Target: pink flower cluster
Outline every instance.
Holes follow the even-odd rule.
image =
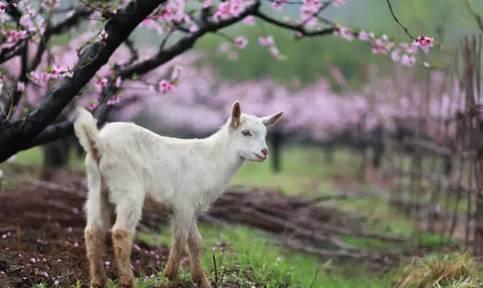
[[[14,30],[10,30],[5,32],[4,36],[6,40],[6,43],[14,44],[26,38],[27,38],[28,34],[26,30],[18,31]]]
[[[167,93],[172,92],[175,86],[172,82],[164,79],[163,79],[159,82],[158,86],[158,90],[162,93]]]
[[[185,12],[186,6],[186,0],[169,0],[166,4],[162,6],[152,15],[147,17],[143,22],[143,26],[155,29],[156,30],[161,33],[172,28],[173,23],[176,24],[185,24],[188,28],[191,33],[198,31],[199,27],[193,20],[190,15]]]
[[[370,32],[362,31],[356,33],[345,27],[339,26],[333,34],[345,40],[350,41],[357,39],[371,45],[372,54],[389,55],[393,61],[409,67],[414,66],[417,62],[417,53],[419,48],[427,53],[433,44],[433,38],[426,36],[420,36],[411,44],[405,42],[397,43],[389,39],[389,37],[385,34],[380,37],[376,37],[374,33]],[[425,61],[425,66],[428,66]]]
[[[41,34],[45,32],[45,28],[46,26],[44,18],[35,11],[28,1],[19,1],[19,8],[24,11],[24,15],[20,19],[20,25],[26,30],[30,33],[34,33]]]
[[[233,39],[235,45],[238,49],[242,49],[246,47],[248,43],[248,40],[243,36],[238,36]]]
[[[429,50],[429,49],[433,47],[433,38],[426,36],[419,36],[413,41],[412,45],[418,47],[424,51],[426,54]]]
[[[319,9],[320,10],[322,5],[320,0],[303,0],[303,3],[300,9],[300,17],[303,24],[308,27],[312,27],[316,25],[318,23],[316,18],[315,15],[319,13]]]
[[[219,5],[213,16],[214,19],[218,21],[228,19],[232,17],[238,17],[245,7],[245,3],[241,0],[227,0]]]
[[[66,77],[72,77],[73,75],[73,71],[69,68],[65,66],[57,65],[53,65],[47,72],[35,71],[30,72],[29,76],[31,81],[37,85],[41,86],[45,86],[47,82],[51,79],[58,79]]]
[[[258,41],[261,46],[266,47],[268,48],[270,53],[273,58],[280,61],[285,59],[285,56],[281,54],[280,50],[278,49],[272,36],[261,36],[263,37],[259,37]]]

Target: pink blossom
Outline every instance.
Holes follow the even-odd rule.
[[[108,83],[108,79],[106,78],[97,78],[96,82],[95,83],[95,84],[98,88],[99,89],[101,90],[106,87]]]
[[[73,73],[68,67],[59,65],[53,65],[50,70],[49,76],[51,77],[49,78],[57,79],[65,77],[72,77]]]
[[[321,4],[320,0],[303,0],[303,3],[301,8],[300,9],[301,19],[304,24],[310,27],[313,26],[317,23],[317,18],[316,20],[315,16],[319,11]]]
[[[86,108],[91,111],[95,109],[98,106],[99,102],[97,98],[92,98],[94,99],[90,99],[88,104]]]
[[[213,16],[216,20],[222,20],[226,19],[230,17],[230,3],[231,2],[227,1],[220,4],[217,9]]]
[[[414,66],[416,62],[416,57],[414,55],[404,54],[401,58],[401,64],[402,64],[409,67]]]
[[[431,47],[433,47],[433,38],[432,38],[428,36],[419,36],[413,41],[412,45],[421,49],[426,53],[428,52]]]
[[[418,51],[418,47],[413,45],[411,45],[405,42],[401,43],[398,45],[408,54],[416,54]]]
[[[15,43],[26,38],[27,36],[27,31],[21,30],[23,31],[8,30],[10,31],[6,31],[4,36],[5,36],[7,44],[8,43]]]
[[[242,23],[248,26],[252,26],[256,24],[256,22],[255,17],[254,17],[250,15],[250,16],[245,17],[242,21]]]
[[[1,14],[5,13],[8,6],[8,4],[1,2],[0,3],[0,12]]]
[[[369,32],[368,34],[366,31],[362,30],[358,33],[358,39],[362,41],[368,41],[370,38]]]
[[[352,31],[345,27],[338,27],[337,30],[335,30],[334,34],[348,41],[352,41],[354,39],[354,35]]]
[[[387,54],[386,43],[385,39],[379,38],[372,43],[372,53],[377,54]]]
[[[163,92],[161,93],[166,93],[171,92],[174,88],[174,84],[164,79],[160,81],[158,87],[159,91]]]
[[[155,30],[159,33],[163,33],[164,29],[157,20],[153,19],[151,16],[147,16],[149,17],[144,20],[143,19],[142,25],[147,28],[150,28]]]
[[[274,0],[272,3],[272,5],[273,9],[280,10],[281,10],[283,6],[287,1],[288,0]]]
[[[344,4],[345,4],[345,0],[334,0],[334,2],[333,2],[335,6],[340,6]]]
[[[113,106],[119,103],[120,101],[120,96],[118,95],[112,95],[108,100],[106,104],[109,106]]]
[[[274,40],[272,36],[266,36],[264,37],[260,37],[258,40],[259,44],[262,46],[270,46],[274,45]]]
[[[224,20],[233,17],[238,17],[243,10],[245,6],[242,0],[227,0],[219,5],[213,16],[215,20]]]
[[[199,29],[198,25],[194,23],[193,22],[191,26],[190,24],[189,31],[192,33],[194,33],[198,31]]]
[[[280,60],[284,60],[285,58],[280,52],[278,48],[275,46],[271,46],[270,49],[269,48],[271,54],[275,59]]]
[[[30,72],[29,76],[32,82],[33,82],[39,85],[44,84],[49,80],[49,74],[44,72],[37,71],[33,71],[31,72]]]
[[[203,8],[207,8],[212,6],[213,5],[213,1],[211,0],[203,0]]]
[[[118,76],[116,79],[115,83],[115,87],[121,87],[122,83],[122,78]]]
[[[400,51],[399,49],[394,49],[391,53],[390,55],[392,60],[395,62],[399,62],[401,60]]]
[[[248,40],[243,36],[238,36],[234,38],[234,42],[235,46],[239,49],[242,49],[246,47],[248,43]]]
[[[180,23],[185,22],[186,19],[184,10],[185,8],[185,1],[181,0],[177,0],[175,1],[170,1],[166,4],[168,5],[163,6],[155,16],[159,20],[172,22],[176,22]]]
[[[22,92],[25,90],[25,83],[20,81],[17,83],[17,91]]]
[[[106,40],[108,38],[108,34],[104,29],[99,33],[98,38],[98,40],[102,42]]]

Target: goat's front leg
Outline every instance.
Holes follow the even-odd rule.
[[[183,254],[187,238],[187,227],[184,227],[184,220],[175,215],[172,220],[172,242],[170,251],[167,263],[165,269],[165,273],[166,277],[176,285],[179,281],[178,272],[180,265],[181,258]]]
[[[190,259],[191,275],[194,282],[201,288],[210,288],[211,286],[204,272],[201,264],[203,255],[202,246],[202,238],[197,226],[196,221],[195,221],[191,228],[189,232],[188,241],[188,248]]]

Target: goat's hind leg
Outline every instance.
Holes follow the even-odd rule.
[[[98,288],[102,288],[106,286],[107,279],[104,265],[103,256],[105,252],[105,240],[108,228],[111,224],[111,216],[112,208],[106,198],[107,192],[101,182],[101,178],[97,170],[93,166],[92,169],[88,169],[87,177],[88,179],[88,189],[89,187],[88,198],[85,207],[87,220],[87,224],[84,233],[86,252],[89,263],[89,271],[91,283],[91,287]]]
[[[116,206],[116,221],[112,230],[112,237],[114,250],[118,272],[119,282],[118,287],[125,288],[131,288],[135,287],[135,280],[131,265],[131,254],[136,225],[141,218],[143,202],[130,201],[127,196],[123,201]]]

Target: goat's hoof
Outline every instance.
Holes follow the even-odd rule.
[[[117,287],[122,288],[136,288],[136,284],[134,279],[127,279],[125,280],[120,280]]]
[[[93,288],[105,288],[106,286],[107,280],[105,279],[93,279],[90,284],[90,287]]]
[[[202,288],[211,288],[211,284],[210,283],[206,277],[207,276],[204,276],[198,279],[195,279],[194,281],[197,285],[197,287]]]
[[[178,273],[176,272],[171,271],[167,269],[168,270],[165,270],[164,274],[167,279],[171,281],[174,281],[178,279],[179,277],[178,278]]]
[[[176,278],[170,279],[168,277],[169,281],[168,286],[166,287],[171,288],[176,288],[180,286],[181,285],[181,281],[179,277],[174,277]]]

